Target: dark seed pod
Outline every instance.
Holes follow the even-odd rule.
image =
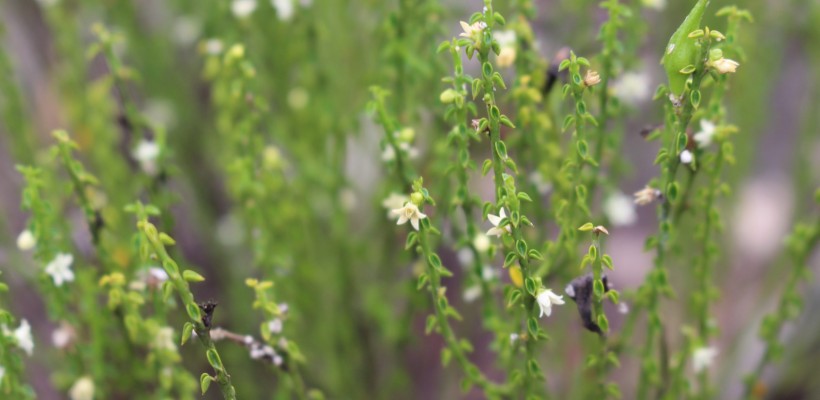
[[[588,273],[573,280],[566,286],[565,291],[568,296],[576,303],[580,317],[585,328],[590,331],[603,335],[602,329],[593,321],[592,314],[593,286],[594,278],[592,273]],[[602,280],[604,287],[604,291],[608,292],[611,288],[607,277],[604,273]]]

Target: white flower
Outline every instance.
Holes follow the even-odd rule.
[[[169,279],[167,272],[163,268],[157,267],[150,267],[146,279],[148,280],[156,286],[160,285]]]
[[[394,216],[398,216],[397,225],[401,225],[405,223],[409,220],[411,224],[415,230],[419,230],[419,220],[426,218],[427,216],[421,212],[415,204],[412,201],[408,202],[401,208],[391,210]]]
[[[618,305],[617,309],[620,314],[625,314],[629,313],[629,308],[628,304],[624,302],[620,302]]]
[[[583,79],[583,83],[586,87],[590,87],[598,84],[602,81],[601,80],[599,73],[596,71],[590,69],[588,70],[587,70],[584,78]]]
[[[645,188],[639,191],[634,193],[634,203],[638,205],[646,205],[651,203],[661,195],[660,190],[653,188],[647,185]]]
[[[271,5],[275,8],[277,17],[283,21],[288,21],[292,19],[294,12],[294,5],[293,0],[271,0]]]
[[[491,243],[490,239],[486,234],[482,233],[477,233],[473,240],[473,245],[476,250],[480,253],[484,253],[489,250]]]
[[[603,206],[603,210],[608,219],[613,226],[626,226],[634,224],[637,220],[637,214],[633,203],[630,197],[619,191],[611,194],[604,200]]]
[[[632,106],[637,106],[649,99],[651,95],[650,78],[646,72],[628,72],[621,75],[611,86],[614,95],[623,102]]]
[[[661,10],[665,8],[666,4],[666,0],[642,0],[642,3],[645,7],[650,8],[657,10]]]
[[[468,246],[459,250],[456,255],[460,265],[466,268],[473,262],[474,258],[472,250]]]
[[[475,41],[479,41],[481,32],[487,25],[483,22],[476,22],[471,25],[463,21],[460,21],[461,29],[462,27],[463,32],[459,34],[460,37],[464,37],[473,39]]]
[[[498,216],[490,214],[487,215],[488,220],[495,226],[487,231],[486,235],[494,235],[500,237],[504,232],[511,233],[511,228],[509,224],[507,224],[503,227],[499,227],[499,223],[500,223],[502,219],[506,218],[506,213],[504,208],[502,207],[500,211]]]
[[[482,269],[481,274],[482,279],[485,281],[490,281],[496,278],[497,277],[496,270],[490,266],[485,265]]]
[[[517,340],[519,340],[519,335],[516,333],[511,333],[510,336],[510,344],[513,345],[514,345]]]
[[[182,46],[188,46],[194,43],[199,37],[202,31],[202,25],[200,21],[194,17],[188,16],[181,16],[175,20],[172,29],[172,36],[175,43]]]
[[[85,376],[77,380],[74,384],[69,391],[69,396],[71,400],[93,400],[94,396],[95,386],[93,380],[89,377]]]
[[[156,160],[160,153],[160,147],[156,142],[147,140],[141,140],[133,150],[132,155],[136,161],[138,161],[142,170],[148,174],[153,175],[157,173]]]
[[[224,49],[223,42],[219,39],[213,38],[205,41],[202,46],[206,54],[211,55],[216,55],[221,54]]]
[[[26,229],[20,233],[17,239],[17,246],[19,250],[26,251],[31,249],[36,246],[36,239],[30,230]]]
[[[382,160],[386,162],[387,162],[391,161],[395,159],[395,151],[392,145],[386,145],[381,155]]]
[[[493,36],[496,40],[501,48],[507,47],[511,47],[515,46],[516,38],[515,31],[511,30],[505,30],[493,32]]]
[[[59,287],[65,282],[69,282],[73,281],[75,277],[73,272],[70,268],[73,261],[73,255],[65,253],[58,253],[56,257],[45,267],[45,272],[52,277],[55,285]]]
[[[716,70],[719,74],[735,73],[739,63],[733,60],[720,57],[720,59],[713,61],[709,61],[708,64]]]
[[[153,347],[157,350],[161,350],[176,351],[176,346],[174,338],[174,333],[173,328],[169,327],[160,327],[157,331],[153,341]]]
[[[58,328],[53,331],[51,336],[52,342],[55,348],[61,349],[65,349],[71,345],[74,340],[75,336],[75,331],[71,325],[64,321],[63,321]]]
[[[517,52],[515,48],[510,46],[502,47],[496,59],[497,67],[504,68],[509,67],[513,65],[517,56]]]
[[[478,299],[481,295],[482,291],[481,287],[477,285],[472,286],[464,290],[463,296],[463,300],[467,303],[471,303]]]
[[[697,144],[699,148],[704,148],[709,146],[712,142],[714,136],[716,132],[716,125],[710,121],[705,119],[701,119],[700,124],[701,130],[694,134],[693,138]]]
[[[714,347],[702,347],[694,350],[692,358],[694,371],[697,373],[702,371],[711,365],[718,352]]]
[[[255,10],[257,6],[256,0],[234,0],[231,5],[231,10],[235,17],[240,18],[245,18],[251,15]]]
[[[548,317],[551,315],[551,309],[553,304],[561,305],[564,304],[562,297],[553,293],[551,289],[542,289],[536,297],[536,300],[540,309],[539,319],[545,315]]]
[[[693,155],[689,150],[685,150],[680,153],[680,162],[684,164],[690,164],[693,160]]]
[[[271,334],[279,334],[282,332],[283,328],[283,323],[281,319],[277,318],[275,318],[268,323],[268,328]]]
[[[17,346],[27,353],[27,355],[31,356],[33,352],[34,344],[30,326],[26,319],[22,319],[19,327],[12,332],[9,332],[7,327],[2,326],[3,334],[8,336],[10,333],[15,340]]]

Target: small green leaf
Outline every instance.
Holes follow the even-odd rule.
[[[594,227],[594,225],[590,222],[588,222],[579,227],[578,230],[586,232],[587,231],[592,231]]]
[[[507,151],[506,146],[503,141],[499,141],[495,143],[495,148],[498,155],[502,160],[507,158]]]
[[[204,395],[207,391],[213,379],[208,373],[202,373],[201,377],[200,378],[200,382],[201,394]]]
[[[419,277],[417,283],[417,290],[422,290],[427,284],[429,280],[429,276],[425,273],[422,273]]]
[[[530,295],[535,296],[537,287],[536,288],[536,283],[534,279],[530,277],[526,277],[528,278],[525,278],[524,283],[525,288]]]
[[[186,322],[183,326],[181,341],[181,345],[184,345],[190,338],[192,334],[193,328],[194,328],[192,323],[190,322]]]
[[[486,159],[483,164],[482,169],[482,175],[486,176],[489,171],[492,167],[492,160],[488,159]]]
[[[606,254],[602,257],[602,261],[603,263],[608,269],[613,270],[614,270],[612,259],[608,254]]]
[[[536,338],[538,334],[539,328],[537,319],[533,316],[532,316],[528,318],[527,323],[528,331],[530,335],[531,338]]]
[[[521,240],[516,241],[516,249],[520,257],[525,258],[527,257],[527,253],[528,247],[526,243],[523,239],[519,239]]]
[[[182,275],[185,280],[191,282],[201,282],[205,280],[205,278],[201,275],[194,271],[190,270],[185,270]]]
[[[215,349],[208,349],[206,352],[206,357],[210,365],[217,371],[223,370],[223,365],[219,356],[219,355]]]

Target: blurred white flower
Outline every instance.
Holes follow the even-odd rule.
[[[650,80],[649,74],[643,71],[641,72],[628,72],[623,74],[612,83],[611,88],[614,95],[623,102],[634,107],[639,105],[649,99],[651,95]]]
[[[516,34],[514,30],[505,30],[493,32],[493,36],[496,40],[500,47],[514,47],[516,40]]]
[[[160,153],[160,147],[156,142],[142,139],[133,150],[132,155],[136,161],[140,164],[141,169],[146,173],[150,175],[155,175],[157,172],[156,160]]]
[[[553,293],[551,289],[543,289],[543,287],[536,297],[536,300],[540,309],[539,319],[545,315],[548,317],[551,315],[551,309],[553,304],[560,305],[564,304],[562,297]]]
[[[381,204],[383,207],[389,210],[398,209],[404,206],[405,203],[409,201],[409,197],[405,195],[392,192],[383,200]],[[388,215],[392,215],[392,211],[389,211]]]
[[[505,233],[511,233],[511,228],[509,224],[507,224],[503,227],[499,227],[501,220],[507,217],[505,210],[503,207],[500,210],[499,215],[488,214],[487,217],[489,221],[493,224],[493,228],[489,229],[485,235],[494,235],[498,237]]]
[[[459,21],[463,32],[458,35],[462,37],[470,38],[477,42],[480,40],[480,36],[482,31],[487,25],[483,22],[476,22],[472,24],[469,24],[463,21]]]
[[[3,324],[2,329],[3,335],[13,337],[17,346],[27,353],[27,355],[32,356],[34,345],[30,324],[24,319],[20,321],[20,326],[12,332]]]
[[[644,7],[651,8],[657,10],[661,10],[665,8],[666,4],[666,0],[642,0],[642,3]]]
[[[460,265],[465,268],[470,266],[474,260],[473,252],[470,248],[466,247],[460,249],[456,254],[458,260]]]
[[[496,270],[493,267],[485,265],[482,269],[481,274],[481,276],[484,281],[490,281],[496,278],[497,276]]]
[[[626,226],[634,224],[637,220],[637,214],[631,198],[622,192],[618,191],[609,195],[604,201],[603,206],[603,210],[608,219],[613,226]]]
[[[571,298],[575,298],[575,290],[572,284],[568,284],[565,288],[565,293]]]
[[[513,345],[519,340],[519,335],[516,333],[511,333],[510,336],[510,344]]]
[[[513,65],[517,56],[517,52],[515,48],[510,46],[502,47],[496,59],[497,67],[504,68],[509,67]]]
[[[689,150],[685,150],[680,153],[680,162],[684,164],[690,164],[693,160],[693,155]]]
[[[19,250],[26,251],[31,249],[36,246],[36,239],[30,230],[26,229],[19,234],[17,240],[17,246]]]
[[[288,92],[287,99],[288,104],[290,108],[297,111],[305,108],[309,101],[309,95],[308,91],[301,87],[297,87],[292,89]]]
[[[235,17],[240,18],[245,18],[251,15],[255,10],[257,6],[257,0],[234,0],[231,5],[231,10]]]
[[[69,347],[73,342],[76,336],[76,333],[74,329],[71,325],[64,321],[62,321],[59,327],[53,331],[51,337],[53,346],[58,349],[65,349]]]
[[[294,4],[293,0],[271,0],[272,5],[276,11],[276,14],[279,19],[283,21],[288,21],[292,19],[294,12]]]
[[[714,61],[709,61],[707,64],[716,70],[719,74],[735,73],[739,63],[733,60],[724,58],[719,59]]]
[[[5,374],[5,369],[1,364],[0,367],[0,381],[1,383],[3,379]]]
[[[221,53],[224,49],[223,42],[219,39],[214,38],[206,40],[203,44],[202,47],[205,53],[209,55],[217,55]]]
[[[542,195],[546,195],[548,193],[552,190],[552,184],[544,179],[543,175],[538,171],[532,171],[528,176],[529,181],[536,186],[537,191]]]
[[[276,318],[268,322],[268,330],[273,334],[280,334],[283,330],[283,322],[280,318]]]
[[[464,290],[463,296],[463,300],[467,303],[472,303],[480,297],[482,290],[480,286],[475,285],[470,287]]]
[[[651,203],[655,200],[660,197],[661,193],[660,190],[653,188],[647,185],[645,188],[639,191],[634,193],[634,203],[638,205],[646,205]]]
[[[617,309],[620,314],[625,314],[629,313],[629,308],[628,304],[624,302],[619,302],[621,303],[618,303]]]
[[[89,377],[86,376],[79,379],[74,383],[69,391],[69,396],[71,400],[93,400],[94,397],[95,387],[93,380]]]
[[[75,278],[73,271],[70,268],[73,262],[73,255],[65,253],[58,253],[54,259],[45,267],[45,272],[51,276],[56,286],[61,286],[66,282],[72,282]]]
[[[694,350],[692,358],[693,364],[693,368],[696,373],[700,372],[707,368],[713,363],[714,359],[718,353],[717,349],[713,347],[702,347]]]
[[[699,148],[704,148],[709,146],[712,142],[714,136],[716,132],[716,125],[710,121],[705,119],[700,119],[700,131],[694,134],[693,138],[697,144]]]
[[[484,253],[489,250],[491,243],[489,238],[486,234],[478,232],[473,239],[473,245],[479,253]]]
[[[157,330],[156,336],[154,337],[153,346],[155,350],[161,350],[176,351],[176,346],[174,338],[174,333],[173,328],[169,327],[162,327]]]
[[[415,230],[419,230],[419,221],[427,217],[425,214],[423,214],[413,202],[407,202],[403,207],[396,209],[392,210],[393,215],[398,217],[397,225],[401,225],[409,221]]]
[[[181,16],[174,21],[171,34],[175,43],[181,46],[189,46],[197,40],[201,34],[202,28],[200,21],[194,17],[190,16]]]

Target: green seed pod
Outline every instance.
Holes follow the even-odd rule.
[[[660,63],[664,65],[668,75],[670,91],[679,98],[683,93],[688,75],[679,72],[688,66],[697,64],[697,59],[698,49],[696,45],[696,40],[688,37],[690,33],[699,29],[701,21],[709,0],[698,0],[698,1],[682,23],[671,37]]]

